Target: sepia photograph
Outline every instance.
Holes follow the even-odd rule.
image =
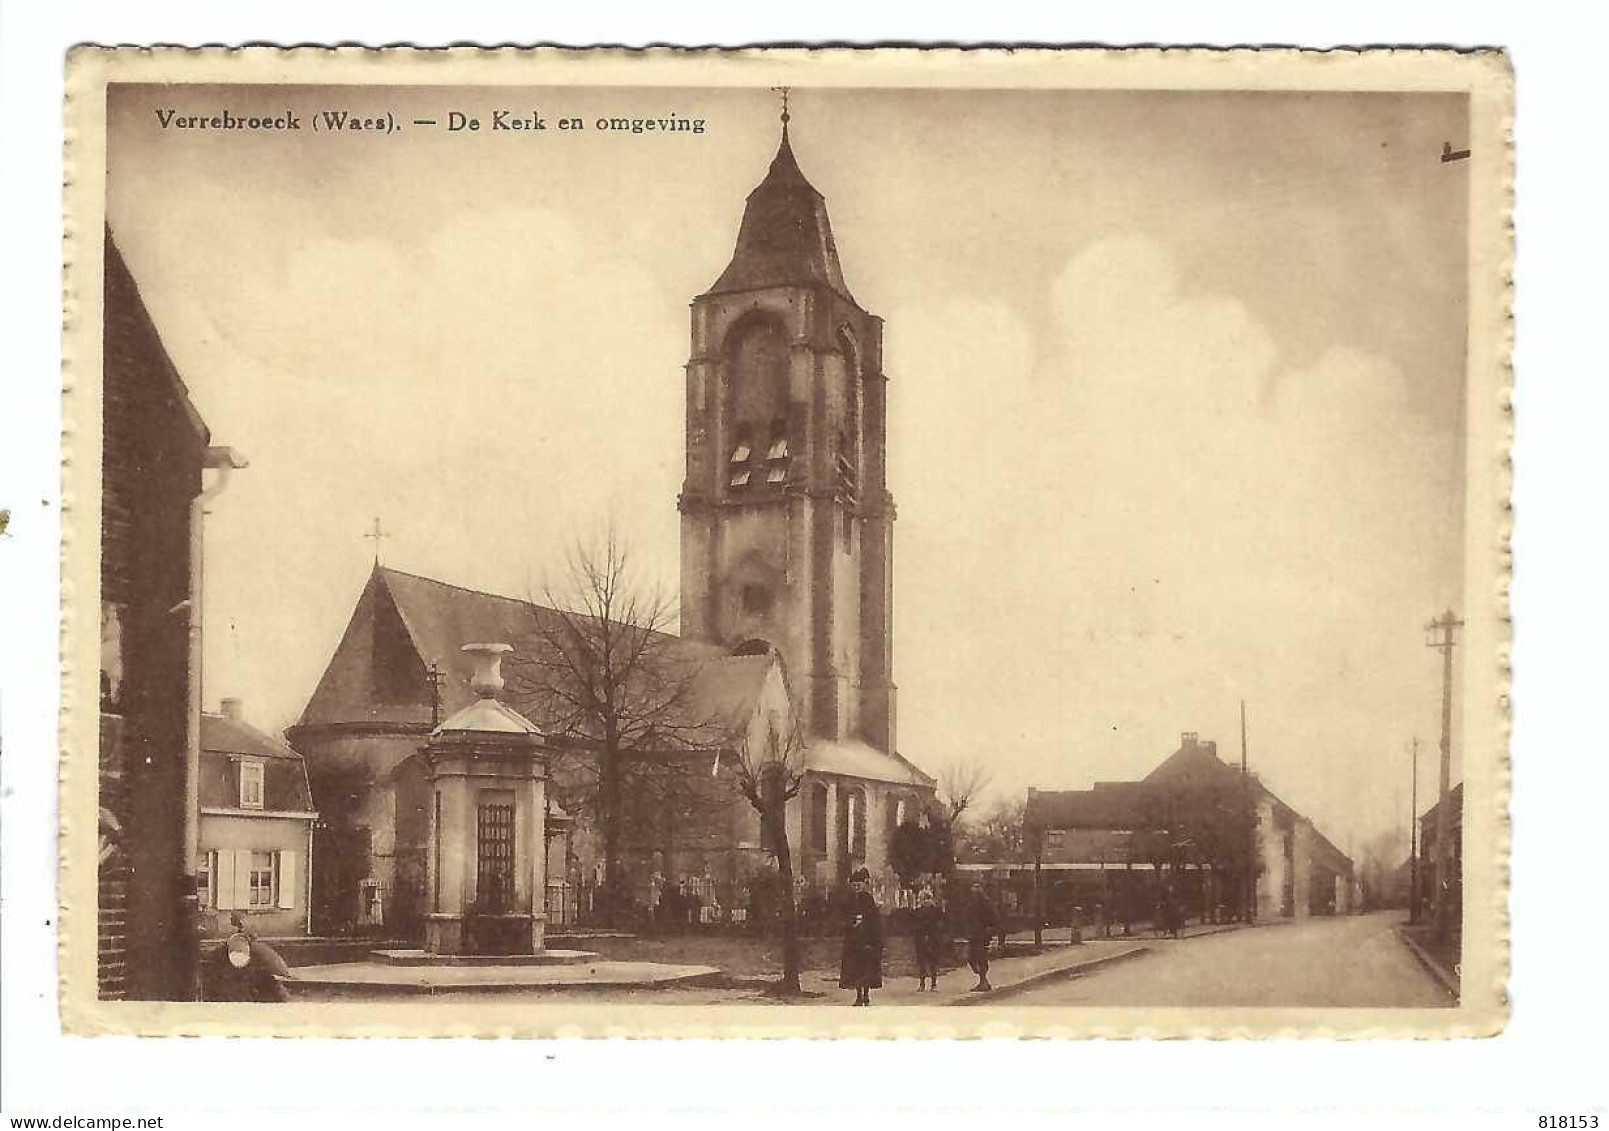
[[[1298,52],[1246,53],[1213,67],[1198,53],[1020,52],[485,53],[138,53],[85,49],[71,59],[67,399],[72,577],[63,732],[63,1015],[70,1030],[106,1032],[551,1032],[556,1027],[736,1035],[913,1025],[953,1035],[991,1022],[1056,1035],[1488,1036],[1506,1019],[1506,397],[1510,72],[1499,53],[1358,54],[1319,69]]]

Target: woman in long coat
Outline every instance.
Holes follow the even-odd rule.
[[[855,1006],[870,1005],[869,990],[882,987],[882,938],[880,909],[869,889],[869,873],[862,867],[851,875],[851,893],[846,910],[840,973],[840,987],[856,989]]]

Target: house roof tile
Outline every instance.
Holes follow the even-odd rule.
[[[239,720],[213,714],[202,714],[202,746],[198,787],[200,804],[205,808],[241,808],[239,765],[242,759],[260,760],[264,766],[262,809],[269,812],[313,813],[314,809],[302,756],[282,741]]]

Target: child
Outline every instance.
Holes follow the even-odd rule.
[[[924,887],[918,895],[914,917],[914,941],[916,962],[919,975],[919,990],[937,990],[938,967],[943,941],[943,913],[932,890]]]

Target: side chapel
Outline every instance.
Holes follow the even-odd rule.
[[[763,181],[749,194],[730,263],[692,305],[692,351],[686,373],[685,481],[677,503],[681,517],[681,634],[666,640],[668,654],[698,663],[689,708],[737,733],[767,714],[792,713],[806,737],[804,784],[788,808],[787,827],[802,897],[837,890],[853,866],[867,865],[890,902],[895,894],[887,850],[895,828],[931,807],[936,782],[898,752],[892,658],[892,529],[896,509],[886,481],[887,415],[881,320],[858,305],[845,282],[824,201],[795,159],[784,111],[780,144]],[[334,656],[287,740],[305,756],[320,820],[313,853],[314,931],[370,926],[401,934],[417,932],[423,911],[429,820],[423,747],[438,721],[473,700],[464,643],[506,640],[517,654],[553,609],[383,567],[377,561]],[[735,760],[718,750],[659,752],[661,759],[698,769],[678,776],[685,796],[626,796],[623,869],[637,903],[651,908],[664,884],[685,885],[705,903],[739,910],[769,857],[757,816],[735,787]],[[547,733],[547,745],[570,755],[552,760],[547,828],[548,930],[586,918],[591,889],[602,879],[601,844],[583,804],[586,760],[597,756],[586,735]],[[510,703],[538,724],[553,713],[511,694]]]

